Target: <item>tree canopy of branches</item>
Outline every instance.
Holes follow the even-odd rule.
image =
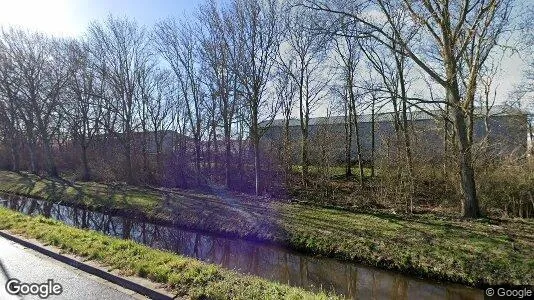
[[[325,29],[335,34],[339,34],[339,27],[334,26],[339,20],[349,18],[360,25],[358,30],[350,34],[359,37],[370,37],[394,51],[408,57],[445,91],[444,103],[452,109],[451,120],[454,125],[459,153],[458,160],[460,167],[461,184],[464,196],[462,203],[463,214],[467,217],[477,217],[480,213],[476,191],[472,152],[472,140],[469,129],[478,77],[480,70],[506,30],[510,15],[512,0],[444,1],[390,1],[378,0],[360,4],[357,10],[349,10],[343,5],[345,1],[311,1],[303,1],[304,6],[310,9],[324,12],[332,16],[333,24]],[[410,44],[411,33],[402,32],[396,21],[397,15],[408,10],[411,24],[417,25],[420,29],[418,33],[426,43],[415,45]]]
[[[133,183],[134,181],[132,162],[132,149],[133,133],[137,128],[136,112],[140,102],[136,95],[141,87],[141,83],[139,79],[143,72],[151,64],[151,56],[148,36],[145,29],[138,26],[136,22],[126,19],[120,19],[110,16],[103,24],[97,23],[92,23],[89,28],[89,40],[90,48],[101,77],[105,81],[107,93],[104,97],[108,108],[114,115],[112,122],[103,122],[109,134],[113,134],[120,142],[123,148],[125,160],[125,171],[128,182]]]

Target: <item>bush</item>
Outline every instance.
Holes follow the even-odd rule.
[[[482,206],[488,214],[501,216],[530,218],[534,216],[534,161],[531,159],[516,159],[510,158],[506,160],[485,168],[484,170],[479,171],[478,179],[479,187],[479,195]]]

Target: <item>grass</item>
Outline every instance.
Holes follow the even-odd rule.
[[[40,178],[32,175],[0,172],[0,191],[28,195],[54,201],[60,200],[77,204],[126,210],[165,221],[171,221],[181,226],[245,238],[279,243],[300,251],[358,262],[428,278],[457,282],[479,287],[489,284],[534,284],[534,220],[494,219],[466,220],[457,218],[422,215],[404,217],[387,214],[356,213],[340,210],[274,201],[219,192],[218,196],[195,194],[189,192],[144,190],[139,188],[119,187],[90,183],[71,183]]]
[[[152,214],[161,201],[161,194],[156,192],[129,186],[118,184],[103,184],[92,182],[71,182],[64,180],[43,178],[29,173],[17,173],[0,171],[0,190],[7,192],[34,197],[47,200],[53,200],[62,201],[85,206],[94,209],[106,209],[113,208],[118,211],[129,212],[138,212],[142,211],[145,214]]]
[[[225,270],[217,266],[163,251],[157,250],[129,241],[106,236],[97,232],[79,229],[67,226],[59,222],[41,217],[30,217],[0,207],[0,229],[7,230],[23,236],[37,239],[44,243],[58,247],[64,251],[97,261],[112,269],[117,269],[126,275],[136,275],[163,284],[180,296],[188,296],[194,299],[322,299],[334,299],[335,295],[315,294],[285,285],[274,283],[251,276],[240,275],[232,271]]]

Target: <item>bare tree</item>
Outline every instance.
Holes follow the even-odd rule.
[[[353,175],[352,170],[352,138],[354,134],[354,126],[352,109],[352,105],[349,98],[347,94],[348,90],[345,85],[344,75],[341,79],[343,83],[336,86],[332,86],[330,94],[335,95],[334,99],[339,101],[338,103],[334,103],[335,106],[340,107],[344,118],[344,122],[343,122],[345,134],[345,138],[344,142],[345,146],[345,175],[348,180]],[[360,185],[364,182],[360,181]],[[364,178],[360,178],[361,181]]]
[[[408,115],[410,106],[408,93],[409,85],[408,75],[410,72],[409,63],[406,56],[394,50],[398,47],[398,40],[391,41],[391,45],[387,46],[382,45],[373,39],[368,38],[366,39],[357,39],[358,45],[365,57],[368,64],[378,75],[380,84],[373,85],[375,91],[370,92],[386,94],[393,109],[393,121],[396,137],[395,147],[397,155],[403,155],[404,164],[398,164],[397,172],[399,175],[398,181],[401,183],[407,182],[409,204],[407,208],[411,213],[413,209],[414,177],[414,168],[411,131],[412,126]],[[409,26],[404,12],[398,12],[394,17],[399,31],[408,32],[413,36],[417,31],[417,29]],[[410,39],[413,44],[413,38]],[[402,176],[406,173],[407,176]]]
[[[20,83],[20,79],[16,76],[14,63],[10,58],[7,52],[9,50],[4,43],[4,36],[0,40],[0,65],[2,66],[0,69],[0,123],[4,129],[5,139],[9,144],[11,159],[11,169],[14,171],[18,171],[20,167],[20,154],[19,156],[20,147],[19,142],[20,122],[18,114],[18,108]]]
[[[184,100],[189,126],[195,142],[195,168],[197,180],[197,184],[201,184],[201,149],[203,106],[206,94],[202,87],[199,51],[199,42],[192,24],[188,22],[179,23],[172,18],[157,24],[155,32],[157,48],[159,52],[170,66],[178,81],[182,96]]]
[[[13,110],[10,102],[6,101],[0,100],[0,126],[2,133],[3,140],[9,144],[11,160],[11,171],[18,171],[20,167],[20,162],[18,142],[18,133],[17,135],[18,128],[17,124],[18,120],[16,116],[11,114]]]
[[[168,131],[172,126],[175,115],[176,107],[180,107],[180,99],[177,92],[178,88],[174,81],[171,73],[166,70],[159,70],[155,75],[154,79],[155,83],[155,89],[147,104],[147,112],[149,127],[153,132],[154,143],[156,152],[157,168],[160,175],[163,170],[163,145],[169,133]]]
[[[294,83],[297,90],[298,105],[300,118],[301,140],[301,152],[302,184],[307,185],[309,169],[309,122],[311,114],[317,109],[320,102],[326,95],[326,89],[329,83],[330,79],[325,73],[327,48],[324,46],[327,44],[325,39],[321,36],[310,30],[313,23],[312,17],[305,14],[308,12],[299,7],[288,7],[283,20],[285,25],[282,32],[285,32],[281,46],[285,51],[280,51],[278,61],[282,72],[285,72]]]
[[[485,135],[484,140],[487,142],[491,128],[490,127],[490,118],[492,109],[495,104],[497,97],[497,93],[499,86],[499,82],[496,81],[496,77],[498,73],[500,66],[500,60],[494,63],[484,66],[479,75],[479,85],[480,91],[478,94],[478,101],[481,112],[484,119]],[[470,131],[473,131],[472,127]]]
[[[291,171],[292,157],[293,155],[292,150],[293,150],[291,138],[290,123],[295,103],[297,91],[296,85],[287,72],[278,72],[275,82],[275,88],[278,102],[280,103],[284,122],[283,129],[283,146],[281,150],[280,156],[286,175]]]
[[[366,34],[397,52],[407,56],[445,90],[447,106],[450,105],[459,151],[458,160],[460,167],[461,184],[464,197],[462,204],[462,212],[465,217],[478,217],[480,213],[476,191],[471,142],[468,130],[469,115],[468,111],[474,99],[471,95],[477,84],[476,77],[484,63],[501,36],[509,20],[511,0],[481,0],[473,1],[465,0],[452,3],[443,0],[416,2],[405,0],[394,2],[376,0],[363,11],[354,12],[344,9],[339,1],[305,0],[305,7],[338,16],[348,17],[362,25],[361,30],[352,34],[359,36]],[[418,33],[426,43],[426,47],[411,47],[407,36],[397,28],[394,18],[395,13],[404,10],[409,11],[411,24],[418,24],[422,27]],[[472,54],[469,66],[463,74],[468,83],[464,90],[461,86],[460,70],[468,51]],[[392,42],[396,42],[399,47],[391,47]]]
[[[52,176],[58,176],[58,172],[54,161],[52,144],[53,120],[57,115],[61,97],[61,92],[65,85],[66,81],[67,68],[61,47],[62,43],[39,33],[32,33],[20,29],[10,28],[9,31],[4,31],[4,42],[7,49],[6,53],[13,64],[16,75],[19,79],[19,101],[17,107],[25,128],[30,154],[31,172],[38,172],[36,159],[37,141],[40,140],[44,154],[47,173]]]
[[[275,54],[278,49],[279,39],[278,22],[279,6],[276,0],[265,0],[257,1],[235,0],[233,4],[233,25],[231,29],[231,36],[238,49],[236,53],[234,71],[238,79],[243,95],[244,105],[249,116],[247,121],[249,128],[249,134],[254,153],[255,191],[257,195],[261,193],[261,183],[260,140],[274,118],[276,107],[269,99],[265,97],[267,83],[271,76]],[[263,117],[271,121],[260,126]]]
[[[352,129],[354,129],[358,162],[360,187],[363,187],[364,183],[364,174],[362,150],[360,136],[360,128],[358,118],[359,114],[358,109],[358,96],[355,90],[357,79],[356,77],[358,64],[360,60],[360,48],[358,44],[358,40],[354,37],[350,35],[351,27],[355,25],[346,22],[341,25],[341,31],[346,33],[335,37],[333,40],[335,46],[334,49],[338,59],[341,71],[341,80],[346,91],[344,94],[347,109],[348,121],[350,121],[354,124],[348,124],[348,130],[351,135],[347,142],[352,143]],[[350,156],[349,158],[349,166],[350,164]],[[350,170],[350,165],[347,169]]]
[[[139,70],[139,76],[137,76],[137,86],[135,98],[138,100],[138,104],[136,112],[142,134],[135,139],[141,144],[142,168],[141,177],[145,179],[151,174],[148,158],[148,145],[150,137],[148,126],[149,124],[148,108],[147,107],[154,92],[155,86],[153,78],[153,65],[147,65]]]
[[[139,86],[138,78],[143,70],[150,62],[151,56],[148,37],[144,28],[138,26],[136,22],[126,19],[121,19],[110,16],[102,24],[94,22],[90,25],[88,41],[90,45],[90,51],[107,86],[106,104],[113,116],[104,123],[108,132],[116,137],[120,142],[124,150],[126,178],[129,183],[134,182],[132,162],[132,151],[133,133],[138,125],[135,119],[136,110],[140,100],[135,97]]]
[[[213,86],[212,89],[214,96],[214,100],[217,106],[217,113],[221,116],[224,138],[224,145],[225,185],[228,189],[230,185],[232,152],[231,149],[232,125],[233,124],[239,97],[237,89],[237,76],[233,71],[235,62],[231,59],[236,57],[237,48],[230,35],[231,21],[229,12],[218,8],[215,1],[209,1],[207,5],[201,8],[201,13],[200,22],[204,25],[201,33],[202,45],[201,52],[205,66],[207,78]]]
[[[88,46],[85,42],[73,40],[68,44],[70,66],[66,93],[67,98],[63,107],[63,115],[65,116],[74,140],[79,144],[81,151],[81,158],[83,170],[82,180],[91,180],[91,171],[88,158],[88,149],[96,135],[100,133],[100,129],[99,124],[102,111],[101,106],[103,99],[104,85],[104,81],[99,78],[98,71],[94,67],[89,55]]]

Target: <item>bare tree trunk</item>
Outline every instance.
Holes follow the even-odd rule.
[[[19,159],[18,148],[14,142],[12,142],[10,148],[11,152],[12,164],[11,170],[16,172],[19,171]]]
[[[403,135],[404,149],[408,173],[408,177],[409,193],[408,191],[409,204],[407,210],[411,213],[413,213],[413,199],[415,191],[413,160],[412,153],[410,136],[409,131],[409,126],[407,112],[407,95],[405,79],[404,72],[404,66],[403,57],[399,57],[398,53],[392,53],[395,55],[399,84],[400,82],[401,96],[401,114],[402,122],[400,127],[402,131]],[[413,126],[413,121],[411,123]]]
[[[304,81],[304,73],[302,68],[300,72],[299,83],[299,108],[301,131],[301,166],[302,170],[301,175],[302,185],[307,186],[308,177],[309,169],[308,146],[308,141],[309,137],[308,133],[309,127],[309,106],[308,99],[304,99],[304,88],[305,90]]]
[[[10,142],[11,165],[11,170],[16,172],[19,171],[20,165],[19,146],[18,142],[17,137],[15,134],[15,130],[14,126],[11,126],[8,130]]]
[[[19,144],[18,139],[14,132],[11,132],[11,140],[10,147],[12,159],[12,171],[19,171],[20,165]]]
[[[260,141],[258,123],[258,114],[257,110],[253,110],[252,115],[252,130],[251,135],[253,144],[254,156],[254,164],[255,186],[255,192],[256,196],[261,194],[261,182],[260,184],[261,176],[261,172],[260,149]]]
[[[261,170],[260,153],[259,145],[255,142],[254,149],[254,157],[255,177],[255,191],[256,195],[260,195],[261,194],[260,171]]]
[[[89,166],[87,154],[87,147],[84,142],[83,144],[82,142],[82,158],[83,172],[82,179],[86,181],[90,180],[91,178],[90,168]]]
[[[160,145],[158,145],[157,148],[156,158],[157,162],[157,170],[158,176],[161,180],[161,176],[163,173],[163,168],[164,170],[162,155],[162,150]]]
[[[127,141],[125,147],[125,151],[124,153],[126,161],[125,163],[126,165],[126,170],[127,174],[126,175],[127,181],[129,184],[133,184],[134,182],[133,170],[131,152],[131,141]]]
[[[376,149],[375,142],[375,103],[376,99],[374,95],[373,96],[372,100],[371,113],[371,177],[374,178],[375,176],[375,147]]]
[[[355,129],[354,127],[356,137],[357,155],[358,159],[359,177],[360,187],[363,188],[364,184],[364,173],[362,157],[362,152],[361,154],[362,149],[360,141],[358,118],[356,110],[354,108],[354,119]]]
[[[34,134],[31,130],[27,132],[27,140],[28,148],[30,159],[30,172],[36,175],[39,171],[39,167],[37,163],[36,150],[36,143],[34,135]]]
[[[48,175],[54,177],[58,177],[58,173],[57,168],[54,161],[53,154],[53,150],[49,140],[48,139],[44,139],[44,153],[46,158],[47,170]]]
[[[347,178],[349,178],[353,175],[352,172],[351,163],[352,153],[352,136],[353,132],[352,121],[352,116],[351,111],[349,108],[350,102],[349,104],[347,100],[345,96],[345,131],[346,136],[345,137],[346,165],[346,169],[345,174]]]
[[[201,164],[201,147],[200,134],[198,133],[196,134],[195,135],[195,142],[194,140],[195,148],[195,162],[196,182],[197,186],[201,186],[201,175],[202,171]],[[197,128],[199,128],[198,126],[197,124]]]
[[[180,174],[181,184],[183,188],[187,188],[188,184],[186,176],[186,168],[182,158],[186,158],[186,162],[188,160],[187,151],[187,144],[186,146],[187,141],[184,136],[185,130],[185,121],[183,127],[181,127],[180,143],[179,148],[180,148],[179,152],[182,159],[179,164],[180,168]]]
[[[409,125],[407,113],[407,98],[405,84],[404,79],[404,75],[402,70],[399,71],[401,91],[402,103],[402,109],[401,113],[402,119],[402,124],[401,128],[403,132],[404,140],[404,144],[405,152],[409,174],[411,181],[413,178],[413,160],[409,130]]]
[[[214,160],[212,156],[213,152],[212,151],[213,140],[212,139],[212,133],[211,128],[208,133],[208,140],[206,146],[204,163],[208,178],[211,177],[212,173],[212,164]]]
[[[448,122],[450,114],[450,107],[448,103],[446,103],[445,106],[445,117],[443,118],[444,124],[444,130],[443,159],[443,176],[447,176],[448,169],[447,164],[447,159],[449,148],[448,150],[449,134],[449,122]]]
[[[472,151],[468,141],[468,136],[465,121],[462,116],[463,112],[459,108],[455,108],[455,122],[459,143],[461,175],[462,187],[464,195],[462,203],[462,212],[465,217],[477,217],[480,213],[476,196],[476,189],[474,177],[474,170],[472,162]]]
[[[284,125],[284,137],[283,142],[284,140],[283,158],[282,159],[284,163],[284,169],[287,176],[291,171],[291,165],[292,165],[290,143],[289,119],[289,114],[285,116]]]
[[[226,188],[230,188],[231,184],[230,181],[230,177],[231,151],[231,141],[230,130],[225,129],[225,184]]]
[[[238,155],[237,160],[238,164],[239,184],[241,185],[243,182],[243,176],[244,172],[243,167],[243,134],[244,136],[243,129],[243,120],[239,120],[238,124],[239,124],[238,146]],[[242,186],[238,187],[241,188],[241,187]]]
[[[162,154],[163,148],[162,144],[163,144],[164,137],[163,134],[160,138],[160,133],[157,126],[154,126],[154,139],[156,154],[156,169],[158,180],[159,181],[161,181],[162,176],[163,172],[163,163]]]
[[[148,132],[145,127],[145,129],[143,129],[143,136],[141,140],[142,144],[142,150],[143,170],[143,178],[146,178],[146,175],[149,174],[148,152],[147,147],[147,140]]]
[[[303,126],[301,131],[302,135],[301,148],[301,153],[302,175],[301,180],[302,178],[302,184],[307,187],[307,183],[309,174],[309,166],[308,147],[308,143],[309,137],[307,125],[306,124],[304,128]]]
[[[465,116],[460,104],[460,97],[455,76],[452,80],[451,90],[448,94],[449,97],[448,102],[452,104],[451,106],[453,111],[455,128],[458,140],[460,173],[462,190],[463,191],[462,210],[463,217],[474,218],[480,216],[480,211],[477,198],[472,155],[472,148],[469,142],[468,129]],[[455,74],[455,71],[448,74]]]
[[[362,151],[361,147],[359,127],[358,120],[358,115],[356,107],[356,97],[354,94],[352,78],[350,76],[347,81],[348,85],[347,86],[354,123],[354,129],[356,141],[357,153],[359,173],[359,177],[360,187],[363,188],[364,184],[364,173],[362,157]]]
[[[214,117],[213,123],[212,121],[213,139],[213,167],[212,176],[217,173],[218,167],[218,143],[217,139],[216,126],[217,124]]]
[[[533,145],[534,141],[534,132],[531,120],[528,120],[528,129],[530,140],[530,153],[531,155],[534,154],[534,149]]]

